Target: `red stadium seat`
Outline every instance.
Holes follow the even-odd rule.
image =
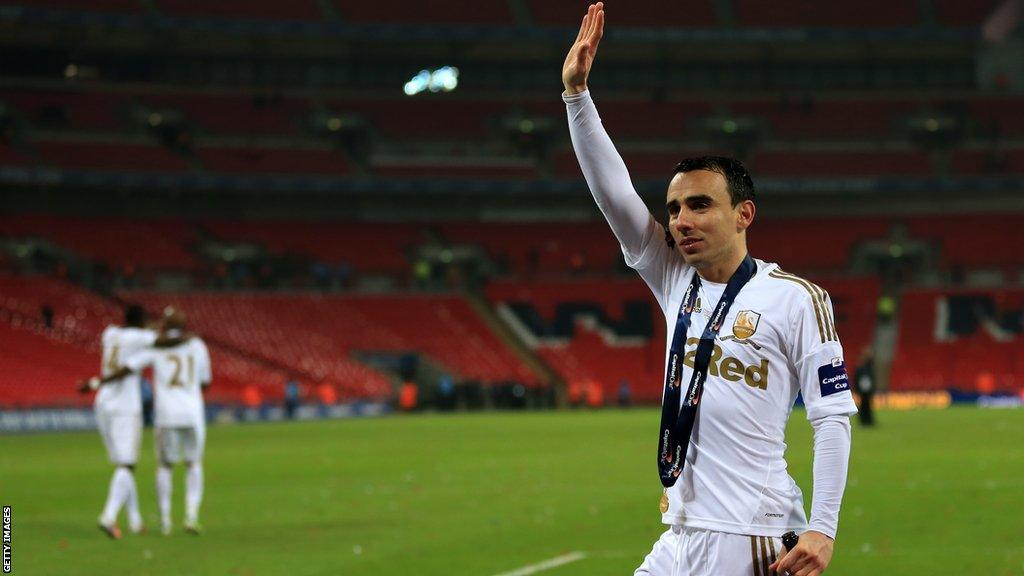
[[[681,3],[670,0],[631,0],[627,1],[605,0],[605,9],[609,19],[613,19],[616,26],[691,27],[712,27],[718,24],[713,1],[703,0]],[[529,7],[537,23],[542,24],[571,27],[578,27],[591,2],[583,0],[553,2],[541,0],[529,0]]]
[[[187,250],[194,239],[187,224],[179,220],[145,220],[122,218],[82,218],[36,215],[20,215],[0,221],[0,235],[19,237],[38,237],[47,239],[73,252],[90,259],[101,261],[114,268],[130,267],[137,270],[153,269],[192,270],[200,268],[200,262]]]
[[[939,390],[949,388],[975,392],[1018,391],[1024,387],[1023,367],[1019,357],[1024,345],[1024,337],[1018,333],[1011,341],[997,341],[982,330],[953,341],[936,341],[935,333],[939,302],[945,296],[959,294],[990,294],[1012,307],[1024,307],[1024,291],[1017,289],[988,290],[948,289],[908,291],[902,295],[899,320],[900,335],[890,377],[890,389],[895,390]],[[990,379],[993,390],[986,390],[983,383],[985,378]]]
[[[474,24],[505,25],[512,24],[511,14],[504,2],[475,2],[470,10],[462,0],[434,0],[429,3],[418,3],[401,0],[379,0],[372,2],[361,2],[350,0],[334,0],[335,5],[343,18],[347,21],[359,23],[445,24]]]
[[[166,15],[188,17],[210,17],[240,19],[295,20],[321,20],[322,15],[314,0],[290,0],[286,2],[270,0],[218,0],[214,2],[196,2],[189,0],[154,0],[159,9]]]
[[[904,27],[916,26],[920,23],[917,4],[913,2],[885,2],[881,0],[863,0],[856,2],[847,0],[824,3],[813,0],[777,0],[769,3],[758,0],[735,0],[733,4],[737,19],[741,26],[756,27]]]

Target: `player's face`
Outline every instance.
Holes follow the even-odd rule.
[[[706,266],[731,258],[735,251],[744,247],[742,233],[746,227],[743,214],[745,202],[733,207],[724,176],[716,172],[705,170],[697,170],[689,172],[675,174],[669,185],[667,195],[667,206],[669,214],[669,230],[679,251],[687,263],[700,269]]]

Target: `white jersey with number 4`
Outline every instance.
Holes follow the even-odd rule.
[[[113,326],[106,327],[101,337],[103,350],[101,372],[101,376],[107,376],[119,370],[126,359],[152,345],[157,337],[154,331],[142,328]],[[117,380],[107,383],[99,389],[94,402],[95,411],[107,414],[130,415],[141,415],[140,374],[134,373]]]
[[[161,428],[190,427],[202,427],[204,423],[204,407],[201,386],[211,380],[211,370],[208,349],[200,338],[193,337],[175,346],[169,347],[149,348],[129,358],[125,365],[134,371],[138,371],[147,366],[153,366],[154,382],[155,426]]]

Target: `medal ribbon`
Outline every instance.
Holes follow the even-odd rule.
[[[733,302],[741,289],[758,270],[749,253],[731,277],[702,335],[695,354],[693,370],[685,398],[682,398],[681,380],[683,359],[685,355],[685,343],[700,285],[699,275],[695,272],[682,300],[672,340],[667,364],[658,449],[658,466],[661,482],[665,488],[673,486],[682,471],[689,442],[708,370],[715,339]]]

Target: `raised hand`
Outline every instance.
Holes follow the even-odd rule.
[[[599,43],[603,35],[604,21],[603,2],[598,2],[589,6],[587,13],[584,17],[577,38],[568,53],[563,66],[562,77],[565,89],[568,94],[575,94],[587,90],[587,79],[594,60]]]

